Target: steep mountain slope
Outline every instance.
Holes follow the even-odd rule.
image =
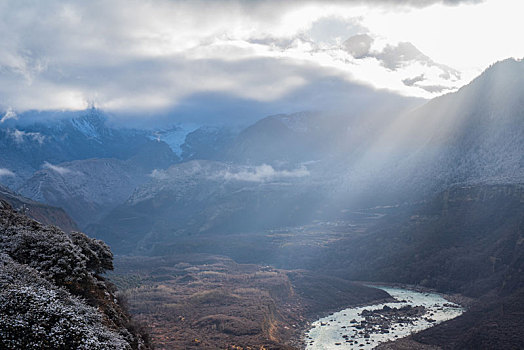
[[[205,160],[222,160],[227,159],[227,152],[231,149],[233,141],[236,137],[238,132],[236,128],[216,127],[201,127],[186,135],[184,142],[181,146],[181,157],[184,161],[204,159]]]
[[[397,106],[389,103],[363,111],[347,111],[337,114],[308,112],[267,117],[242,131],[236,139],[228,153],[229,158],[236,162],[256,164],[298,164],[306,161],[321,160],[341,177],[340,192],[347,192],[347,197],[359,197],[370,205],[408,200],[415,200],[435,194],[456,183],[504,183],[521,181],[524,177],[524,61],[511,59],[494,64],[469,84],[458,91],[435,99],[409,112],[405,112]]]
[[[454,291],[477,297],[490,290],[501,287],[512,262],[524,252],[521,248],[521,233],[524,216],[524,185],[497,185],[455,186],[428,201],[398,209],[402,213],[392,218],[387,218],[368,236],[347,240],[345,244],[338,243],[336,255],[326,256],[327,262],[323,265],[332,267],[331,272],[336,271],[335,266],[340,266],[340,273],[350,274],[353,279],[369,279],[417,284],[445,291]]]
[[[278,164],[283,162],[294,164],[310,161],[334,159],[345,162],[349,166],[359,159],[359,152],[364,151],[372,145],[374,137],[397,115],[408,109],[420,104],[416,101],[408,101],[398,105],[386,101],[380,106],[370,107],[364,110],[337,112],[302,112],[290,114],[282,114],[267,117],[244,129],[233,142],[228,152],[229,159],[242,163],[261,164],[259,163]]]
[[[385,163],[389,175],[400,180],[392,184],[399,187],[413,185],[412,190],[419,191],[429,187],[432,191],[440,191],[455,183],[518,183],[524,179],[524,60],[509,59],[493,65],[469,84],[455,93],[436,98],[413,112],[396,120],[382,136],[376,148],[382,150],[396,162]]]
[[[55,207],[43,204],[22,196],[0,185],[0,199],[7,202],[14,208],[31,218],[45,225],[53,225],[59,227],[65,232],[70,232],[78,230],[76,223],[71,218],[62,208]]]
[[[267,117],[242,131],[235,141],[234,147],[230,149],[230,157],[238,161],[258,164],[264,162],[272,164],[279,161],[295,163],[318,159],[332,147],[331,143],[337,135],[330,138],[325,137],[333,132],[326,118],[322,118],[320,114],[303,112],[290,115],[278,115]],[[345,128],[337,128],[340,130]]]
[[[44,226],[16,212],[7,202],[0,200],[0,327],[0,347],[7,349],[36,348],[45,349],[69,349],[74,348],[97,349],[149,349],[146,337],[138,331],[123,308],[117,300],[114,287],[100,275],[105,271],[113,268],[111,251],[103,242],[92,239],[81,233],[76,232],[68,235],[53,226]]]

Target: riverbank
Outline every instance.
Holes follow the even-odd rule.
[[[312,323],[310,329],[305,334],[306,349],[310,350],[321,349],[371,349],[379,344],[406,337],[413,333],[429,328],[434,325],[456,317],[463,313],[465,309],[435,293],[380,286],[375,286],[387,292],[397,300],[387,303],[348,308],[339,311],[327,317],[321,318]]]
[[[419,292],[424,293],[430,293],[439,295],[450,302],[457,304],[466,309],[467,309],[477,301],[477,299],[471,298],[463,295],[459,293],[448,294],[439,292],[433,289],[418,285],[414,285],[402,283],[393,283],[371,282],[366,282],[358,281],[358,283],[375,288],[386,287],[405,289]]]
[[[288,344],[298,349],[305,349],[307,344],[306,340],[306,334],[310,329],[312,325],[316,320],[334,315],[337,312],[341,310],[340,307],[332,307],[322,311],[318,312],[314,315],[307,315],[307,321],[303,323],[294,336],[289,340]],[[390,296],[390,298],[378,299],[370,303],[357,303],[351,306],[356,308],[382,304],[389,302],[395,302],[394,298]]]

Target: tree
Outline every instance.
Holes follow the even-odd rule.
[[[92,272],[96,274],[100,274],[108,270],[113,270],[113,255],[109,247],[103,241],[91,238],[81,232],[71,232],[71,238],[74,244],[80,248],[81,252],[86,258],[86,267]]]

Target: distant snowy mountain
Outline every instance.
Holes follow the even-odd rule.
[[[109,127],[102,112],[91,110],[77,116],[48,123],[15,124],[23,120],[7,120],[0,129],[2,180],[17,184],[23,195],[63,207],[85,228],[87,224],[106,239],[130,243],[125,233],[145,242],[154,234],[168,240],[169,232],[208,232],[229,229],[251,229],[311,219],[322,202],[338,202],[333,207],[376,205],[421,199],[455,184],[497,183],[518,183],[524,181],[524,61],[507,60],[495,64],[467,86],[454,93],[437,98],[408,113],[401,111],[420,102],[396,99],[379,93],[368,108],[335,113],[305,112],[267,117],[239,132],[229,129],[182,125],[158,131],[128,129]],[[283,211],[296,203],[302,204],[291,216],[284,220],[272,209]],[[256,212],[261,205],[270,209],[262,224]]]
[[[410,90],[414,92],[417,90],[424,91],[426,95],[434,96],[449,91],[454,91],[458,86],[462,85],[461,80],[461,73],[457,70],[443,64],[438,63],[423,53],[410,42],[401,42],[375,47],[375,38],[368,34],[358,34],[349,38],[341,44],[341,49],[349,54],[358,62],[368,61],[368,63],[379,64],[381,68],[388,72],[394,72],[390,78],[393,81],[400,78],[398,82],[402,84],[405,90]]]
[[[47,163],[54,164],[70,161],[94,158],[113,158],[123,160],[128,159],[146,148],[153,152],[156,144],[162,149],[158,142],[151,140],[147,131],[112,127],[107,124],[107,115],[95,108],[80,112],[46,112],[27,112],[22,114],[16,119],[10,119],[0,125],[0,167],[10,170],[16,176],[4,177],[0,180],[12,188],[17,188],[35,172]],[[175,163],[178,159],[174,153],[171,160]]]
[[[28,112],[0,124],[0,168],[4,169],[0,181],[32,199],[63,208],[82,226],[97,219],[114,206],[126,200],[135,187],[148,179],[147,175],[154,169],[166,168],[180,160],[164,141],[152,140],[150,131],[121,128],[110,125],[106,114],[96,109],[91,109],[80,112]]]

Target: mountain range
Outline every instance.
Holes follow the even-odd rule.
[[[128,128],[112,123],[109,115],[95,108],[80,112],[29,112],[0,124],[0,179],[7,187],[0,188],[0,197],[37,219],[62,226],[65,231],[76,230],[75,221],[92,236],[105,240],[117,254],[144,256],[174,256],[178,254],[215,254],[227,256],[240,263],[270,265],[283,269],[303,269],[344,279],[413,284],[477,299],[469,311],[457,319],[411,337],[422,344],[454,349],[471,348],[518,348],[524,346],[520,335],[522,283],[522,245],[524,158],[524,60],[510,59],[496,63],[463,88],[426,102],[395,98],[375,107],[373,98],[367,106],[345,111],[308,111],[268,116],[246,127],[179,124],[157,129]],[[506,311],[507,305],[515,305],[515,311]]]
[[[453,185],[496,184],[521,183],[524,177],[524,128],[522,114],[523,89],[524,85],[524,62],[509,60],[495,64],[469,85],[454,93],[435,99],[420,107],[396,117],[371,116],[364,123],[355,119],[317,113],[302,113],[267,117],[242,131],[233,142],[227,158],[219,162],[203,160],[173,165],[167,172],[158,172],[156,178],[137,188],[132,197],[99,222],[107,234],[92,226],[90,230],[111,242],[116,236],[129,234],[130,241],[160,244],[176,241],[179,235],[187,234],[253,231],[310,223],[314,220],[328,220],[342,216],[344,211],[380,205],[390,205],[405,201],[418,201],[436,194]],[[507,85],[510,93],[490,94],[494,83]],[[133,218],[143,225],[125,224],[127,218]],[[142,232],[139,238],[129,232]]]
[[[148,193],[147,198],[166,197],[166,187],[170,193],[177,193],[185,180],[169,181],[171,175],[178,179],[196,176],[202,180],[202,188],[210,187],[207,203],[200,203],[203,223],[209,217],[219,217],[232,211],[211,209],[223,200],[221,193],[256,208],[269,185],[279,179],[268,177],[235,185],[240,191],[223,191],[224,181],[211,180],[197,171],[187,172],[186,161],[197,160],[202,167],[217,167],[216,171],[257,172],[257,167],[270,166],[273,173],[303,171],[305,176],[287,178],[289,191],[281,189],[276,191],[296,200],[306,192],[317,203],[331,202],[332,210],[338,211],[354,204],[377,205],[429,195],[456,183],[517,183],[523,176],[524,153],[522,115],[524,99],[522,95],[524,63],[511,59],[494,64],[475,80],[455,93],[451,93],[414,108],[411,99],[401,103],[394,99],[378,107],[369,107],[365,113],[360,109],[343,113],[307,112],[266,117],[242,130],[230,127],[209,127],[189,124],[154,130],[130,129],[117,126],[110,122],[110,116],[95,108],[82,112],[69,113],[33,112],[8,120],[0,126],[0,165],[15,175],[0,177],[3,183],[25,196],[51,205],[63,207],[82,228],[102,220],[106,226],[110,211],[120,206],[119,212],[139,202],[137,193]],[[259,209],[244,217],[248,222],[268,222],[264,227],[278,226],[282,223],[256,219]],[[295,216],[303,218],[322,208],[300,208]],[[190,231],[196,229],[189,224],[193,219],[177,221],[177,226]],[[213,222],[224,222],[222,218],[201,225],[214,229]],[[180,208],[172,202],[173,210],[181,213]],[[157,218],[172,225],[174,220]],[[236,179],[231,178],[227,182],[230,186]],[[250,170],[241,170],[243,166],[251,166]],[[164,174],[162,179],[153,175]]]

